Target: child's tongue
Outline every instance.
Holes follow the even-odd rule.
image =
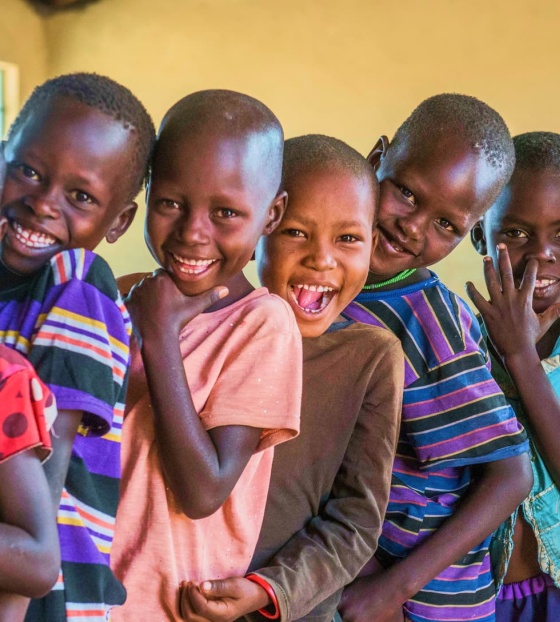
[[[315,310],[320,309],[323,293],[318,291],[313,291],[306,289],[302,287],[295,287],[294,292],[299,305],[301,307],[308,310]]]

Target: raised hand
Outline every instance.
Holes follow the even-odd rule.
[[[137,338],[140,344],[147,336],[156,335],[161,331],[171,331],[178,335],[182,328],[195,317],[228,294],[227,287],[217,287],[196,296],[189,297],[182,294],[173,282],[167,272],[160,268],[144,278],[132,288],[125,301],[130,314]]]
[[[466,287],[468,295],[479,311],[485,323],[491,340],[496,350],[504,360],[513,355],[535,348],[537,343],[560,316],[560,304],[552,305],[540,315],[533,311],[533,298],[539,261],[531,259],[527,262],[522,280],[518,288],[515,283],[506,244],[498,244],[498,275],[490,257],[484,257],[484,273],[486,284],[490,297],[489,301],[485,300],[472,283],[468,282]]]

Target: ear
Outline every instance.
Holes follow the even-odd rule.
[[[276,229],[280,222],[283,216],[287,206],[288,196],[286,192],[282,191],[277,195],[269,209],[268,217],[262,232],[262,235],[268,235]]]
[[[383,135],[382,134],[368,155],[367,159],[376,171],[379,166],[381,161],[385,156],[387,152],[388,148],[390,144],[387,136]]]
[[[478,253],[482,255],[487,255],[487,245],[482,224],[482,220],[480,220],[472,227],[470,234],[471,242],[473,246]]]
[[[135,216],[138,207],[136,202],[131,202],[120,212],[111,225],[105,236],[106,241],[111,244],[117,241],[127,230],[131,224]]]

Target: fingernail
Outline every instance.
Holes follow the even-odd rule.
[[[211,591],[212,587],[212,583],[209,581],[205,581],[203,582],[202,582],[201,586],[200,586],[203,591]]]
[[[219,290],[219,298],[222,299],[227,296],[229,292],[228,288],[225,287]]]
[[[491,258],[492,257],[486,256],[483,258],[483,260],[486,264],[487,263],[492,261]]]
[[[506,247],[504,243],[500,243],[497,245],[497,249],[498,251],[505,250]]]

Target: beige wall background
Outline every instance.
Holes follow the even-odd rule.
[[[144,102],[157,124],[168,107],[183,95],[204,88],[227,88],[246,92],[263,100],[282,119],[287,137],[312,132],[338,136],[366,154],[379,134],[391,134],[421,100],[438,92],[453,91],[474,95],[489,103],[504,116],[513,134],[533,130],[560,131],[560,82],[557,78],[560,55],[560,4],[555,0],[288,0],[103,0],[83,8],[40,17],[22,0],[0,0],[0,60],[19,64],[22,102],[36,84],[59,73],[82,70],[106,74],[128,86]],[[143,243],[143,203],[140,197],[141,210],[131,230],[116,245],[99,248],[118,274],[154,267]],[[461,294],[466,279],[480,283],[481,260],[466,241],[435,269],[453,289]]]

